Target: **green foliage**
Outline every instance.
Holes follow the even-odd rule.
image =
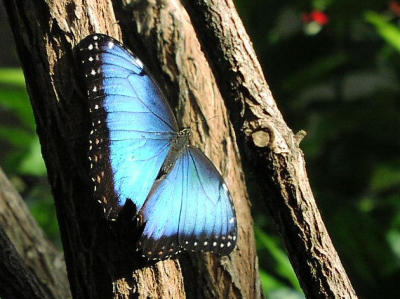
[[[8,144],[10,150],[2,153],[1,165],[3,165],[8,173],[28,175],[39,175],[44,176],[46,172],[40,151],[40,145],[34,130],[34,122],[33,115],[25,87],[24,78],[21,69],[0,69],[0,112],[4,120],[0,125],[0,140],[7,146]]]
[[[3,110],[11,112],[26,129],[34,130],[34,122],[32,110],[29,104],[29,100],[28,96],[26,92],[24,77],[21,68],[0,68],[0,104]]]
[[[291,291],[302,296],[302,292],[299,283],[286,254],[283,250],[279,241],[278,238],[269,235],[256,226],[255,229],[255,233],[257,244],[257,250],[259,257],[261,266],[266,266],[265,268],[261,268],[260,273],[260,277],[263,288],[267,298],[270,298],[276,292],[282,289],[290,289],[286,286],[288,285],[295,290]]]
[[[35,218],[38,222],[41,227],[45,230],[47,236],[60,248],[61,248],[60,234],[57,220],[55,216],[55,208],[52,196],[51,195],[49,186],[45,182],[41,182],[41,184],[37,184],[30,193],[27,199],[30,209]]]
[[[58,227],[55,215],[54,205],[47,182],[46,173],[46,169],[41,154],[41,150],[39,141],[35,131],[34,117],[26,90],[24,77],[20,68],[0,68],[0,117],[1,121],[0,126],[0,164],[5,170],[30,207],[33,215],[51,239],[60,245]]]
[[[395,298],[400,277],[400,139],[398,135],[400,127],[399,83],[400,75],[400,41],[399,2],[384,2],[376,0],[361,2],[353,0],[324,1],[320,0],[285,2],[276,2],[256,0],[248,1],[237,0],[237,5],[250,34],[272,91],[285,118],[294,131],[305,129],[308,134],[301,145],[305,153],[308,171],[312,187],[330,234],[353,284],[359,295],[364,298]],[[265,292],[270,295],[272,290],[288,289],[297,292],[296,286],[277,269],[287,269],[287,263],[276,254],[276,249],[267,246],[260,234],[256,231],[260,263],[260,271]],[[253,195],[254,214],[257,226],[273,240],[276,233],[259,199]],[[315,32],[307,31],[301,17],[315,9],[324,10],[330,22]],[[259,192],[250,186],[250,192]],[[277,241],[276,246],[283,249]]]
[[[378,32],[379,36],[383,38],[386,42],[392,46],[398,51],[400,52],[400,28],[391,22],[390,18],[379,14],[372,11],[367,11],[365,14],[365,19],[370,23],[375,26],[375,27]]]

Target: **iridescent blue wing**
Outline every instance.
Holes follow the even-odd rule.
[[[229,254],[235,246],[237,235],[237,226],[235,212],[231,197],[222,177],[209,159],[199,150],[189,146],[186,151],[179,157],[171,171],[154,185],[140,214],[144,223],[144,230],[139,245],[145,257],[151,259],[164,259],[183,250],[194,251],[211,251],[221,255]]]
[[[98,33],[85,38],[78,46],[78,62],[83,75],[88,97],[92,124],[89,141],[90,145],[89,155],[92,179],[94,183],[95,196],[103,205],[112,218],[116,217],[120,209],[129,197],[136,206],[140,210],[156,178],[170,148],[170,143],[177,131],[176,121],[168,105],[157,86],[146,72],[141,61],[117,41],[110,37]]]

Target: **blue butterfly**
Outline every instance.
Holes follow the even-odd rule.
[[[176,120],[165,98],[156,84],[147,73],[141,61],[120,43],[111,37],[100,34],[94,34],[85,38],[78,46],[78,62],[83,75],[89,103],[89,109],[92,121],[89,142],[90,173],[94,184],[94,196],[102,205],[109,218],[114,219],[128,200],[133,202],[137,210],[137,218],[144,228],[137,245],[145,258],[158,260],[167,258],[183,250],[194,251],[211,251],[223,255],[231,253],[236,244],[237,232],[236,216],[232,200],[226,185],[212,162],[198,149],[189,145],[190,128],[179,130]]]

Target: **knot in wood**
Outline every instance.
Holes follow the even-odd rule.
[[[271,139],[270,136],[269,132],[266,130],[258,130],[258,131],[253,132],[251,136],[254,144],[258,147],[266,147],[268,146]]]

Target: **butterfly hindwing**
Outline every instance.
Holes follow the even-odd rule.
[[[186,151],[178,158],[173,168],[167,176],[155,184],[141,212],[141,216],[145,224],[140,246],[142,247],[144,256],[150,259],[163,259],[182,250],[195,251],[210,251],[220,254],[229,254],[236,245],[237,231],[236,218],[233,204],[228,190],[222,178],[210,160],[199,150],[189,146]]]
[[[98,33],[85,38],[78,46],[78,61],[84,77],[84,84],[87,91],[92,122],[92,127],[89,140],[90,144],[89,157],[91,161],[91,175],[95,185],[95,196],[104,206],[108,213],[115,217],[128,198],[132,200],[138,210],[141,208],[153,184],[170,148],[170,143],[177,131],[176,121],[169,107],[157,86],[144,69],[141,61],[117,41],[110,37]]]

